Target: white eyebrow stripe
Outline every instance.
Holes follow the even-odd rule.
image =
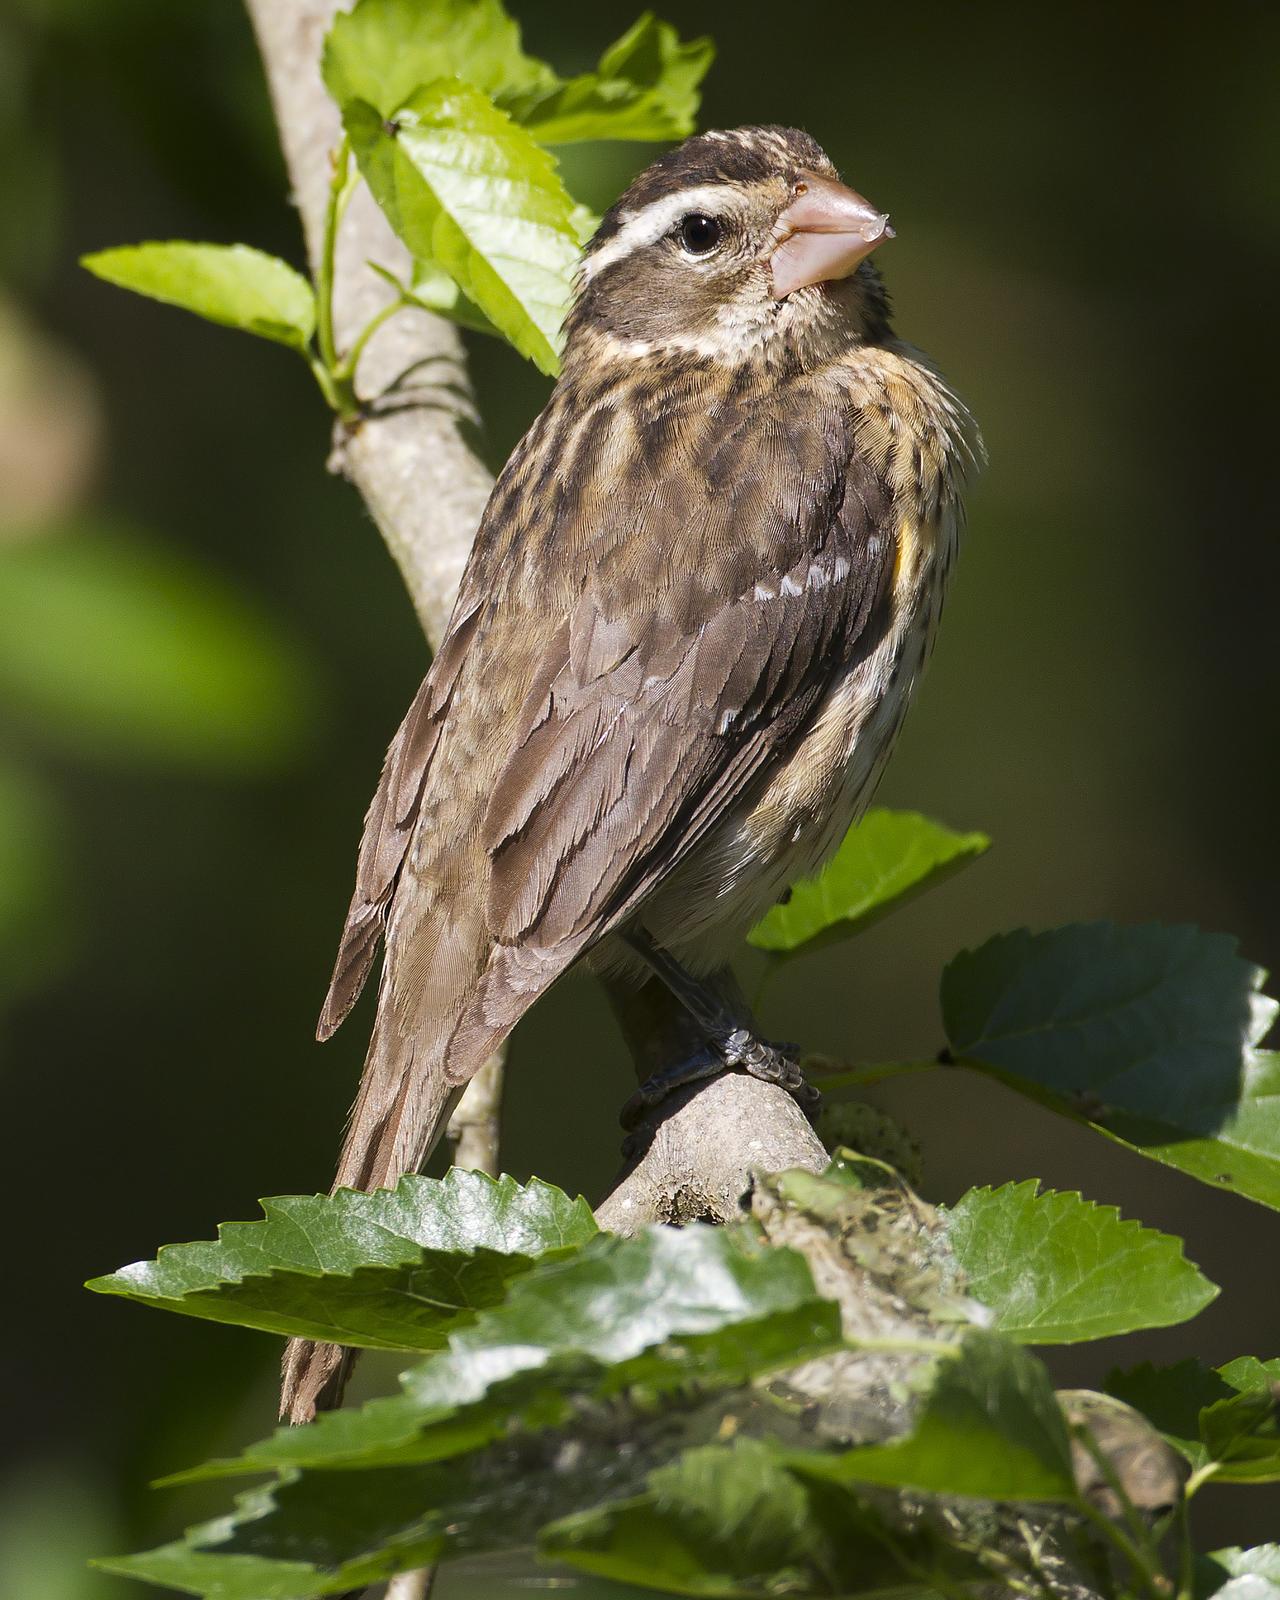
[[[668,232],[682,215],[689,211],[703,210],[724,212],[728,196],[728,184],[714,184],[692,187],[653,201],[636,211],[629,213],[618,232],[603,245],[585,258],[582,271],[583,280],[588,281],[603,270],[637,249],[654,243]]]

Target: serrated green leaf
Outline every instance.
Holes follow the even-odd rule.
[[[218,770],[272,770],[290,761],[313,727],[314,703],[307,665],[276,624],[215,574],[123,526],[82,524],[0,547],[0,701],[32,722],[43,736],[100,759],[146,759]]]
[[[524,53],[518,25],[495,0],[361,0],[348,15],[338,14],[325,45],[323,69],[327,88],[342,108],[362,99],[386,117],[393,115],[418,89],[439,79],[457,77],[482,90],[543,143],[565,143],[588,139],[663,140],[680,138],[692,131],[699,98],[698,89],[715,53],[709,38],[682,42],[674,28],[645,12],[623,36],[604,51],[596,71],[563,81],[548,64]]]
[[[387,118],[399,109],[416,90],[439,79],[458,77],[493,97],[520,96],[552,91],[558,81],[551,67],[523,52],[519,26],[506,12],[499,0],[360,0],[349,13],[337,14],[325,43],[322,72],[327,89],[341,107],[364,100]]]
[[[541,1550],[544,1557],[608,1579],[690,1595],[733,1596],[758,1593],[765,1586],[814,1594],[831,1592],[818,1576],[824,1542],[811,1514],[809,1490],[780,1464],[774,1451],[759,1441],[742,1439],[729,1446],[696,1448],[649,1474],[644,1497],[562,1519],[542,1532]]]
[[[249,332],[304,351],[315,328],[315,298],[309,281],[283,260],[248,246],[171,241],[146,243],[102,250],[81,257],[81,265],[104,281],[194,313],[216,323]]]
[[[545,1264],[511,1289],[504,1305],[452,1337],[448,1361],[428,1362],[404,1376],[406,1392],[421,1403],[476,1398],[498,1379],[543,1363],[553,1354],[589,1357],[611,1368],[610,1387],[662,1381],[668,1372],[739,1377],[786,1358],[788,1341],[799,1338],[814,1346],[839,1340],[838,1309],[818,1296],[803,1257],[786,1249],[748,1249],[733,1232],[696,1224],[677,1230],[654,1227],[627,1239],[601,1235],[572,1258]]]
[[[1239,956],[1235,940],[1188,927],[1146,926],[1127,928],[1097,922],[1033,935],[1025,930],[1003,935],[953,959],[942,978],[942,1009],[953,1055],[1060,1111],[1087,1120],[1117,1141],[1190,1175],[1280,1210],[1280,1057],[1257,1048],[1275,1018],[1277,1004],[1259,991],[1266,974]]]
[[[751,1376],[839,1346],[839,1308],[818,1298],[803,1258],[787,1250],[761,1248],[734,1231],[695,1225],[680,1230],[653,1228],[631,1238],[596,1236],[573,1258],[543,1261],[510,1287],[506,1301],[451,1335],[450,1350],[405,1374],[403,1396],[274,1436],[236,1466],[282,1466],[288,1475],[276,1486],[241,1499],[237,1515],[192,1530],[184,1542],[108,1565],[111,1570],[226,1597],[305,1596],[356,1586],[447,1553],[533,1543],[540,1525],[571,1510],[636,1493],[647,1470],[680,1444],[678,1419],[690,1410],[691,1387],[739,1385]],[[639,1418],[618,1398],[638,1384],[650,1396]],[[654,1412],[653,1392],[680,1393],[680,1409]],[[637,1448],[647,1425],[654,1436],[651,1448]],[[425,1458],[409,1465],[415,1447]]]
[[[1280,1358],[1266,1362],[1246,1356],[1213,1371],[1190,1359],[1162,1369],[1146,1362],[1130,1370],[1110,1373],[1105,1390],[1140,1411],[1198,1471],[1210,1472],[1217,1482],[1264,1482],[1280,1480]]]
[[[367,1466],[434,1459],[488,1441],[521,1416],[543,1428],[555,1425],[564,1395],[613,1396],[640,1382],[655,1393],[696,1382],[717,1389],[840,1346],[839,1308],[819,1298],[802,1258],[790,1251],[745,1249],[732,1231],[695,1227],[678,1230],[653,1228],[626,1240],[601,1234],[571,1256],[543,1257],[521,1280],[510,1282],[504,1303],[479,1312],[471,1326],[453,1329],[448,1350],[402,1374],[402,1395],[374,1401],[362,1409],[324,1414],[306,1428],[284,1428],[234,1460],[197,1468],[181,1477],[204,1477],[298,1466]]]
[[[916,894],[941,881],[985,852],[991,841],[981,833],[958,834],[917,813],[873,808],[849,831],[835,856],[817,877],[794,884],[788,902],[773,907],[748,936],[748,942],[780,958],[816,949],[853,935]]]
[[[1046,1370],[1028,1353],[996,1333],[974,1332],[967,1336],[957,1357],[940,1361],[918,1419],[909,1437],[888,1444],[863,1447],[840,1453],[787,1452],[786,1461],[793,1470],[846,1483],[865,1483],[1005,1501],[1072,1501],[1076,1495],[1068,1434]]]
[[[786,1469],[778,1447],[749,1437],[689,1450],[648,1474],[645,1494],[565,1518],[542,1530],[541,1555],[593,1574],[670,1593],[720,1597],[758,1596],[765,1593],[852,1597],[892,1593],[899,1599],[932,1593],[927,1580],[936,1576],[943,1592],[958,1593],[965,1582],[989,1578],[972,1554],[946,1547],[923,1519],[913,1530],[887,1526],[876,1509],[842,1486],[820,1479],[804,1479]]]
[[[454,1168],[440,1181],[406,1174],[394,1189],[365,1194],[345,1189],[332,1196],[284,1196],[262,1201],[264,1221],[222,1225],[217,1241],[164,1247],[155,1261],[137,1263],[86,1285],[97,1292],[120,1295],[160,1308],[272,1332],[367,1347],[427,1350],[442,1348],[448,1330],[471,1318],[477,1309],[501,1301],[512,1279],[530,1270],[538,1256],[571,1252],[598,1232],[587,1204],[537,1180],[523,1188],[508,1176],[498,1180]]]
[[[529,135],[479,91],[455,78],[418,90],[389,123],[366,101],[348,103],[345,122],[361,172],[392,226],[416,259],[437,264],[515,347],[550,375],[557,371],[560,331],[579,251],[571,201],[549,156]]]
[[[1078,1193],[1038,1192],[1037,1179],[969,1191],[947,1215],[948,1237],[955,1259],[966,1275],[968,1291],[995,1313],[995,1326],[1010,1337],[1032,1344],[1072,1343],[1185,1321],[1203,1309],[1220,1291],[1183,1256],[1182,1241],[1121,1217],[1117,1209],[1086,1202]]]
[[[513,100],[509,108],[541,143],[557,144],[588,140],[625,140],[660,141],[683,138],[693,131],[700,97],[699,87],[715,56],[710,37],[681,42],[675,28],[645,12],[628,31],[602,54],[597,70]]]

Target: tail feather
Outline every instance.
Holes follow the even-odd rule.
[[[403,1173],[421,1170],[431,1156],[467,1083],[509,1034],[521,1015],[570,963],[579,950],[567,941],[555,950],[495,948],[483,921],[441,914],[439,901],[424,892],[417,906],[398,908],[405,921],[392,928],[388,958],[380,986],[377,1018],[358,1094],[349,1121],[333,1187],[366,1190],[393,1186]],[[294,1423],[310,1421],[316,1411],[338,1406],[355,1353],[337,1346],[296,1339],[287,1346],[282,1377],[281,1414]]]
[[[367,1191],[394,1186],[404,1172],[421,1170],[431,1156],[466,1085],[447,1081],[441,1061],[424,1058],[413,1038],[404,1038],[382,1004],[358,1095],[350,1117],[333,1187]],[[286,1347],[282,1371],[280,1415],[295,1423],[310,1421],[318,1411],[338,1406],[357,1352],[335,1345],[294,1338]]]

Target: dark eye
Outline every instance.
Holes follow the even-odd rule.
[[[714,217],[701,213],[690,213],[681,219],[679,226],[679,238],[684,249],[694,255],[706,255],[716,248],[721,239],[722,229],[720,222]]]

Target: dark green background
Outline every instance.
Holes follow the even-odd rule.
[[[80,1568],[82,1554],[155,1542],[208,1505],[195,1494],[149,1494],[146,1479],[262,1433],[271,1418],[274,1342],[84,1295],[80,1280],[253,1211],[258,1194],[324,1188],[362,1053],[368,1008],[325,1050],[310,1042],[379,756],[422,672],[425,650],[395,573],[353,492],[324,474],[328,419],[304,367],[282,351],[110,290],[75,267],[80,251],[151,236],[245,240],[299,260],[299,242],[247,21],[233,0],[10,0],[0,23],[0,459],[23,468],[0,493],[0,567],[53,550],[73,574],[104,549],[133,574],[137,542],[183,562],[195,592],[225,597],[243,637],[225,642],[248,733],[213,735],[184,707],[154,714],[186,638],[185,612],[141,591],[176,637],[138,670],[131,723],[93,692],[106,653],[91,571],[74,606],[38,618],[44,679],[16,688],[0,663],[0,766],[32,801],[26,816],[0,806],[0,857],[18,886],[0,905],[0,1033],[6,1130],[8,1469],[0,1509],[0,1589],[40,1600],[81,1600],[122,1591]],[[1277,699],[1274,342],[1280,170],[1279,26],[1274,8],[871,7],[795,0],[785,5],[673,4],[663,14],[720,42],[704,122],[789,121],[809,127],[860,189],[892,212],[900,237],[881,257],[905,334],[933,354],[983,422],[991,456],[931,675],[880,795],[996,838],[987,860],[859,941],[793,966],[776,986],[767,1021],[777,1035],[856,1060],[929,1053],[939,1042],[936,977],[948,955],[1000,928],[1094,918],[1187,920],[1234,932],[1264,965],[1280,963],[1273,745]],[[880,1094],[924,1141],[929,1196],[950,1200],[974,1183],[1037,1175],[1179,1233],[1225,1294],[1191,1327],[1051,1357],[1063,1382],[1097,1381],[1113,1361],[1280,1353],[1277,1218],[1139,1161],[973,1078],[934,1072]],[[584,982],[561,990],[519,1032],[509,1095],[505,1165],[598,1196],[612,1171],[626,1070],[597,996]],[[479,341],[473,361],[495,466],[540,405],[546,384],[506,349]],[[567,70],[585,65],[635,14],[628,5],[523,7],[528,43]],[[1204,1540],[1256,1542],[1280,1529],[1275,1492],[1208,1489],[1196,1509]],[[575,191],[602,207],[644,157],[640,146],[567,155]],[[50,401],[41,412],[13,374],[18,363]]]

